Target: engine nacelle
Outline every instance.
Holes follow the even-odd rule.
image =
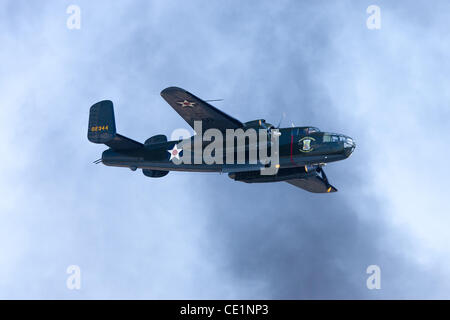
[[[316,164],[308,164],[310,165],[305,165],[304,168],[305,172],[311,172],[318,171],[320,169],[320,165]]]
[[[158,178],[166,176],[169,172],[169,171],[156,170],[146,169],[142,169],[143,174],[148,177],[154,178]]]

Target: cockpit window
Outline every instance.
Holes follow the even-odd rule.
[[[324,134],[323,138],[323,142],[326,143],[330,143],[334,142],[345,141],[345,137],[339,135],[333,134]]]
[[[320,132],[320,130],[318,128],[314,127],[311,127],[307,128],[307,133],[311,133]]]

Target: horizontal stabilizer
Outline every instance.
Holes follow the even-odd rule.
[[[119,134],[116,134],[113,139],[109,140],[110,141],[105,142],[106,145],[115,150],[125,150],[138,149],[144,146],[143,145],[142,143],[141,143],[126,137]]]
[[[144,145],[149,145],[161,143],[166,143],[167,141],[167,137],[164,135],[160,134],[151,137],[145,141]]]

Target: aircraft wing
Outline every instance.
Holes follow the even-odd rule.
[[[243,125],[240,121],[230,116],[189,92],[183,89],[176,87],[171,87],[164,89],[161,93],[161,95],[176,112],[194,129],[194,121],[202,121],[202,127],[203,131],[212,128],[216,128],[222,131],[226,129],[236,129],[242,127]]]
[[[292,185],[313,193],[323,193],[336,192],[337,190],[336,188],[328,183],[326,179],[323,178],[318,174],[315,175],[307,176],[308,177],[289,180],[286,180],[286,182]]]

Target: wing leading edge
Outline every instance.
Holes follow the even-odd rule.
[[[222,131],[229,129],[235,129],[243,127],[243,124],[238,120],[230,116],[187,91],[181,88],[175,87],[168,87],[161,92],[161,95],[172,108],[194,129],[194,121],[202,121],[202,129],[205,130],[212,128],[216,128]]]

